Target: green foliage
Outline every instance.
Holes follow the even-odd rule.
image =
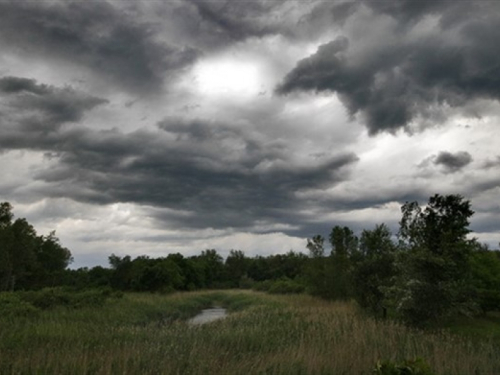
[[[361,235],[360,242],[360,250],[355,260],[353,275],[353,280],[355,293],[355,297],[361,307],[370,309],[376,314],[381,312],[385,316],[387,300],[386,289],[392,286],[394,276],[396,275],[395,262],[396,247],[391,238],[391,233],[387,227],[383,224],[376,226],[374,230],[364,230]]]
[[[242,275],[240,279],[238,285],[240,289],[252,289],[255,284],[255,281],[246,275]]]
[[[0,292],[0,316],[4,317],[23,317],[32,316],[37,314],[39,310],[32,304],[22,299],[19,295],[14,292]]]
[[[350,228],[346,227],[335,226],[333,227],[329,237],[330,243],[332,247],[332,254],[339,256],[346,257],[356,252],[358,248],[358,239]]]
[[[240,287],[240,281],[243,277],[247,275],[249,264],[250,259],[245,256],[244,252],[237,250],[231,250],[225,261],[226,276],[229,283],[231,287]]]
[[[469,219],[473,213],[470,207],[470,202],[457,195],[442,196],[436,195],[431,197],[425,209],[420,208],[417,202],[406,203],[402,208],[403,215],[400,225],[400,246],[403,251],[398,259],[399,273],[397,283],[392,289],[392,294],[397,310],[406,321],[412,324],[419,325],[453,315],[472,313],[475,307],[472,297],[470,257],[473,247],[472,241],[467,239]]]
[[[373,371],[373,375],[435,375],[435,372],[431,371],[430,366],[421,358],[417,358],[412,360],[406,360],[400,363],[396,363],[391,361],[384,361],[382,362],[378,361]]]
[[[491,251],[485,246],[475,243],[475,250],[472,252],[471,257],[472,281],[480,308],[483,313],[490,311],[500,310],[500,251]]]
[[[346,300],[351,298],[353,294],[352,285],[352,257],[357,255],[358,249],[358,239],[350,228],[344,227],[336,226],[332,228],[329,238],[332,248],[326,276],[329,292],[329,297],[336,299]]]
[[[185,282],[181,269],[176,262],[169,258],[160,258],[152,259],[146,256],[142,256],[138,257],[133,260],[128,256],[121,258],[113,254],[108,258],[114,270],[110,281],[112,286],[118,289],[125,290],[160,292],[167,292],[182,288]]]
[[[489,341],[471,342],[455,336],[427,333],[410,329],[390,321],[375,320],[359,314],[353,303],[325,301],[305,295],[274,295],[243,291],[203,292],[164,295],[148,293],[126,293],[123,298],[110,301],[102,306],[78,309],[60,308],[40,310],[36,316],[13,319],[0,315],[0,374],[7,374],[193,374],[368,374],[373,372],[375,358],[389,358],[395,360],[398,368],[405,364],[398,361],[403,358],[425,358],[436,374],[498,374],[500,369],[498,347]],[[192,327],[186,321],[202,309],[214,305],[226,307],[230,312],[227,318],[207,325]],[[406,367],[422,370],[424,367],[407,360]]]
[[[305,291],[305,286],[295,281],[288,278],[283,278],[272,282],[272,283],[267,291],[272,294],[281,294],[302,293]]]
[[[273,280],[265,280],[263,281],[255,282],[252,288],[254,290],[259,291],[263,291],[268,292],[271,287],[273,283]]]
[[[72,260],[70,251],[62,246],[53,231],[47,236],[38,236],[34,228],[24,219],[20,218],[13,221],[12,207],[8,202],[0,203],[0,291],[39,288],[59,284],[64,271]]]
[[[305,271],[309,291],[312,295],[326,297],[329,293],[329,287],[326,280],[327,270],[327,262],[325,258],[324,239],[321,235],[316,235],[311,239],[307,239],[307,244],[306,246],[309,251],[310,258],[307,264]]]
[[[58,307],[78,308],[89,307],[98,307],[103,305],[109,298],[121,298],[122,294],[120,292],[116,292],[108,288],[97,289],[79,290],[68,289],[68,288],[57,287],[55,288],[47,288],[37,291],[23,291],[15,292],[17,298],[33,306],[38,309],[50,309]]]
[[[346,227],[334,226],[329,237],[332,248],[330,254],[326,256],[324,248],[324,238],[318,235],[307,241],[307,247],[309,250],[310,257],[306,271],[306,278],[310,292],[314,295],[320,296],[324,298],[338,300],[347,300],[351,298],[353,294],[352,282],[353,272],[353,265],[352,258],[356,256],[358,251],[358,239],[350,229]]]

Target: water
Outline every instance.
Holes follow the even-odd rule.
[[[213,308],[201,310],[203,311],[197,315],[189,320],[188,323],[191,325],[200,325],[212,322],[221,319],[225,318],[227,315],[226,309],[218,307]]]

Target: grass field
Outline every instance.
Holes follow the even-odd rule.
[[[371,374],[376,361],[389,359],[396,361],[418,357],[423,357],[437,374],[500,374],[499,341],[492,339],[471,339],[443,332],[433,334],[414,331],[390,321],[379,321],[363,316],[352,303],[328,302],[304,295],[281,296],[239,291],[181,293],[164,296],[149,294],[125,294],[123,298],[109,300],[103,307],[54,308],[23,317],[0,317],[0,374],[304,374]],[[200,310],[214,304],[225,306],[230,312],[229,318],[201,326],[191,327],[185,321]]]

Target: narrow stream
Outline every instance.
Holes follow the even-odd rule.
[[[200,325],[208,323],[217,320],[225,318],[227,315],[226,309],[218,307],[207,309],[202,310],[199,314],[192,318],[188,320],[188,324],[193,325]]]

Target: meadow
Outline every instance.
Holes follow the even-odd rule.
[[[411,329],[392,321],[376,320],[365,315],[352,302],[330,302],[306,295],[271,295],[259,292],[234,290],[179,293],[168,295],[137,293],[126,293],[120,298],[111,298],[97,306],[62,307],[58,306],[45,309],[27,310],[22,314],[3,314],[0,318],[0,374],[244,374],[372,374],[377,361],[389,360],[399,362],[406,359],[423,358],[435,374],[500,374],[499,339],[474,338],[445,331],[425,332]],[[201,326],[189,326],[187,320],[202,309],[215,305],[225,306],[230,315],[225,319]]]

